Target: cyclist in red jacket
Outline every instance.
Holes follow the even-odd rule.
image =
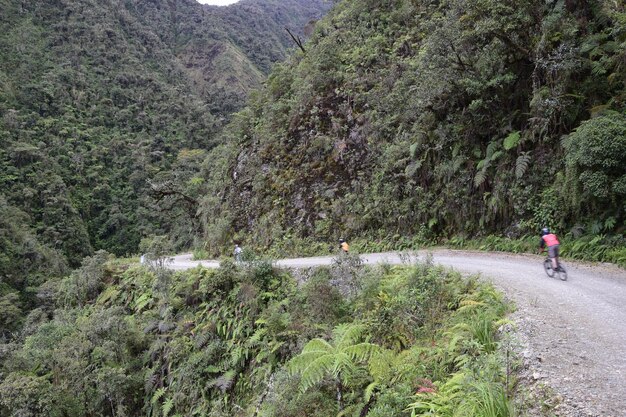
[[[542,234],[541,238],[540,247],[543,251],[547,245],[548,250],[548,255],[552,262],[553,269],[559,271],[560,267],[558,261],[559,253],[559,249],[560,243],[556,235],[550,232],[549,228],[546,227],[542,229]]]

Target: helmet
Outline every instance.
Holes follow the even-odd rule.
[[[340,238],[339,241],[340,243],[344,243],[346,241],[342,238]]]
[[[550,231],[548,227],[544,227],[541,232],[542,232],[542,236],[544,236],[550,234]]]

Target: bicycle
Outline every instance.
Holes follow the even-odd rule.
[[[552,259],[548,256],[543,263],[544,269],[547,275],[552,278],[556,275],[563,281],[567,281],[567,272],[562,263],[558,262],[557,265],[557,269],[552,268]]]

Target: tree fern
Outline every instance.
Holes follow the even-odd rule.
[[[360,339],[362,335],[365,331],[365,326],[361,324],[343,324],[336,327],[333,331],[333,340],[336,341],[336,346],[340,349],[351,345],[355,343]]]
[[[338,369],[335,363],[336,359],[334,355],[330,354],[324,354],[309,362],[308,362],[304,368],[300,371],[301,378],[300,385],[300,391],[303,392],[314,386],[323,380],[328,375],[334,375],[338,373]]]
[[[329,342],[319,338],[309,341],[305,346],[301,354],[295,357],[289,362],[288,367],[291,373],[297,373],[301,375],[300,390],[303,392],[316,385],[328,376],[338,379],[354,373],[359,364],[368,361],[374,352],[380,350],[379,346],[366,342],[360,342],[366,329],[363,324],[344,324],[336,327],[333,331],[333,340]]]
[[[361,361],[365,361],[369,359],[373,353],[380,349],[378,345],[370,343],[365,342],[346,347],[342,350],[354,361],[360,362]]]

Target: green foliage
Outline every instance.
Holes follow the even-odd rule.
[[[304,37],[304,26],[311,25],[330,7],[321,0],[262,1],[225,8],[203,6],[195,2],[145,2],[137,1],[103,2],[84,0],[40,3],[2,0],[0,27],[0,277],[19,292],[21,305],[27,312],[33,307],[35,287],[48,278],[59,278],[99,249],[120,255],[136,254],[142,237],[169,234],[177,248],[194,246],[201,227],[197,209],[203,194],[202,164],[209,149],[217,145],[216,134],[235,111],[242,107],[250,91],[260,86],[272,64],[286,57],[293,43],[283,26]]]
[[[258,92],[222,136],[227,145],[207,158],[220,167],[206,176],[207,194],[224,196],[219,202],[214,201],[202,213],[207,235],[218,229],[235,231],[261,247],[280,248],[285,253],[326,250],[313,242],[332,242],[339,236],[352,236],[366,241],[387,240],[433,240],[461,234],[471,237],[505,233],[519,224],[554,222],[568,228],[586,220],[599,207],[603,224],[609,216],[616,219],[612,232],[620,233],[624,221],[618,177],[609,180],[597,171],[576,179],[606,192],[606,199],[593,205],[582,204],[576,211],[569,202],[569,181],[565,181],[570,150],[560,142],[593,114],[612,123],[590,120],[598,134],[607,130],[604,140],[618,136],[611,126],[624,111],[623,54],[618,48],[623,42],[623,12],[619,7],[587,5],[575,8],[568,4],[531,0],[513,3],[444,1],[431,4],[406,0],[395,0],[384,3],[341,1],[319,24],[305,52],[274,69],[265,88]],[[555,209],[542,219],[548,199]]]
[[[54,404],[57,400],[52,393],[50,382],[44,378],[39,378],[35,376],[26,375],[12,374],[0,383],[0,405],[6,409],[12,409],[15,416],[19,415],[32,416],[39,415],[62,416],[61,412],[54,410]]]
[[[337,321],[345,314],[346,304],[344,299],[340,291],[336,286],[332,285],[332,277],[330,271],[325,268],[317,268],[303,286],[303,292],[306,302],[307,313],[311,315],[311,319],[316,322],[338,324]]]
[[[300,390],[303,392],[321,382],[327,375],[344,383],[348,381],[352,373],[357,372],[356,368],[359,363],[366,363],[379,348],[379,346],[361,340],[366,329],[364,325],[355,323],[337,326],[333,331],[331,342],[321,339],[313,339],[306,344],[301,353],[289,361],[289,368],[292,372],[300,374]]]
[[[521,179],[527,171],[529,167],[531,160],[531,156],[527,153],[529,152],[522,152],[518,157],[516,161],[515,172],[516,178]]]
[[[490,330],[505,310],[497,294],[487,288],[477,289],[473,282],[464,282],[460,275],[424,264],[401,267],[370,268],[361,266],[353,271],[357,289],[348,291],[335,278],[332,267],[315,271],[306,283],[298,284],[293,276],[261,260],[237,264],[226,259],[217,271],[199,268],[168,276],[168,286],[163,286],[157,270],[112,262],[105,253],[96,253],[68,278],[48,284],[50,306],[32,311],[25,323],[23,337],[6,346],[0,362],[0,414],[9,416],[42,415],[75,417],[89,415],[152,416],[214,415],[269,416],[278,417],[306,415],[324,417],[341,412],[345,415],[401,415],[414,400],[413,396],[425,379],[443,382],[462,366],[474,366],[484,382],[499,381],[498,366],[482,364],[483,357],[494,355],[498,334],[483,335],[484,322]],[[391,338],[390,327],[401,335]]]
[[[625,114],[609,113],[584,122],[563,142],[567,153],[567,172],[569,200],[572,204],[573,208],[582,214],[583,218],[589,216],[602,220],[612,218],[610,224],[612,230],[615,226],[623,227],[625,207],[623,203],[626,199],[626,120]]]
[[[520,142],[521,136],[519,131],[515,131],[510,134],[504,139],[503,146],[506,151],[510,150],[516,147]]]
[[[22,318],[22,305],[19,294],[15,291],[4,291],[0,296],[0,327],[3,337],[7,336],[7,333],[18,328]]]
[[[152,236],[142,239],[139,245],[139,249],[143,254],[144,262],[152,267],[162,269],[168,263],[168,256],[174,252],[174,246],[169,237],[165,235],[159,236]]]
[[[501,386],[480,380],[477,380],[470,375],[461,372],[456,374],[442,385],[435,394],[423,394],[418,396],[420,400],[410,405],[412,417],[420,415],[435,415],[443,417],[451,417],[459,415],[471,415],[489,417],[512,417],[516,415],[513,404],[507,396],[505,391]]]
[[[82,307],[96,299],[104,288],[106,275],[105,263],[108,258],[108,254],[103,251],[99,251],[93,256],[84,259],[80,268],[76,270],[67,278],[60,281],[57,286],[57,293],[56,298],[61,306],[68,307]]]
[[[560,257],[589,261],[613,263],[621,267],[626,267],[626,249],[626,242],[623,236],[608,236],[603,234],[589,235],[580,235],[575,228],[571,233],[560,234],[557,228],[561,244],[560,251]],[[489,236],[478,239],[465,239],[458,237],[452,238],[446,241],[446,245],[453,248],[474,249],[488,251],[499,251],[517,253],[535,253],[539,245],[539,234],[532,236],[524,236],[516,239],[497,236]]]

